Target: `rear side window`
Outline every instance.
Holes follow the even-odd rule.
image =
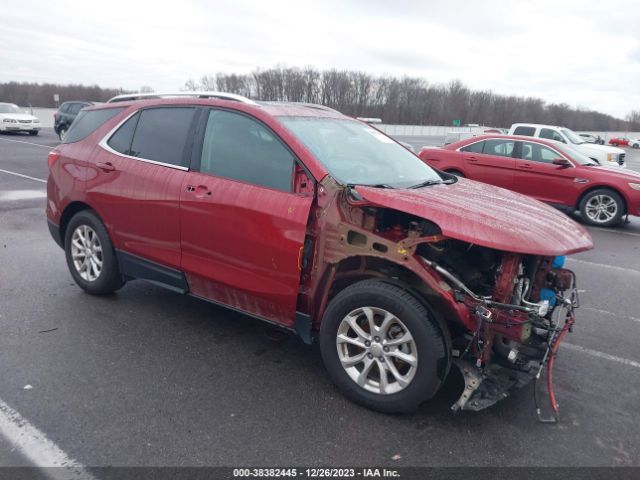
[[[186,166],[184,151],[195,112],[195,108],[189,107],[163,107],[146,109],[140,112],[128,155],[172,165]]]
[[[519,126],[518,128],[517,126],[513,133],[515,135],[530,136],[534,136],[535,134],[535,127],[533,127]]]
[[[80,112],[73,122],[67,133],[64,137],[63,144],[67,144],[77,142],[85,138],[96,130],[109,120],[124,110],[124,108],[112,108],[108,109],[105,109]]]
[[[201,172],[280,190],[290,192],[292,188],[292,176],[294,161],[294,156],[269,129],[257,121],[244,115],[222,110],[210,110],[205,133],[200,166]]]
[[[514,149],[515,141],[509,140],[495,139],[497,140],[486,140],[483,151],[484,154],[496,156],[511,157]]]
[[[60,112],[65,113],[67,113],[70,106],[70,104],[68,103],[64,103],[60,108]]]
[[[139,117],[138,112],[122,124],[118,129],[106,143],[117,152],[127,155],[131,155],[131,145]]]
[[[460,149],[460,151],[467,152],[478,153],[482,153],[485,141],[481,141],[479,142],[473,143],[464,147]]]

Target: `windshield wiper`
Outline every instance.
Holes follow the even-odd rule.
[[[409,187],[407,188],[414,189],[415,189],[433,185],[447,183],[441,180],[428,180],[419,184]],[[453,182],[448,182],[448,183],[452,183]]]
[[[348,186],[351,190],[352,189],[357,186],[362,186],[366,187],[379,188],[391,189],[395,188],[388,184],[380,183],[378,184],[347,184],[347,188]]]

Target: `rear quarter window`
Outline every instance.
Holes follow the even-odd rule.
[[[62,142],[64,144],[74,143],[82,140],[95,131],[109,120],[124,110],[124,108],[112,108],[108,109],[94,110],[80,112],[69,129]]]
[[[460,148],[460,151],[467,152],[478,153],[482,153],[483,151],[484,141],[479,141],[466,146],[462,148]]]
[[[535,127],[518,126],[514,131],[513,134],[515,135],[530,136],[534,136],[535,134]]]

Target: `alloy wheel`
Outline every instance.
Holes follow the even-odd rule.
[[[344,317],[337,330],[336,345],[340,362],[345,371],[354,382],[366,390],[378,394],[387,395],[396,393],[406,388],[414,378],[418,364],[417,346],[411,333],[404,323],[389,311],[374,307],[362,307],[354,310]]]
[[[600,194],[594,196],[588,200],[585,211],[589,219],[595,223],[605,223],[613,219],[618,212],[618,204],[611,196],[604,194]]]
[[[103,255],[102,246],[99,238],[95,231],[88,225],[82,224],[77,227],[74,231],[71,240],[71,252],[73,264],[76,270],[82,279],[88,282],[92,282],[98,279],[102,271],[103,265]]]

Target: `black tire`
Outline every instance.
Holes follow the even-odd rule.
[[[58,134],[60,141],[63,141],[65,134],[66,136],[67,130],[68,130],[66,126],[62,126],[58,131]]]
[[[638,143],[634,143],[632,146],[632,148],[638,149],[639,147],[640,149],[640,144]]]
[[[67,263],[70,272],[75,281],[85,292],[95,295],[104,295],[112,293],[122,287],[124,283],[123,279],[120,273],[114,249],[106,228],[96,214],[89,210],[82,210],[73,216],[66,227],[64,244]],[[72,256],[72,238],[75,231],[82,226],[89,226],[97,235],[102,251],[101,255],[102,259],[102,268],[96,279],[89,281],[83,278],[74,264]]]
[[[446,170],[446,173],[448,173],[456,176],[459,177],[465,178],[465,175],[461,172],[457,170]]]
[[[36,136],[40,133],[37,131],[31,131],[28,133],[32,136]]]
[[[365,280],[347,287],[332,299],[324,315],[320,332],[320,347],[323,360],[330,377],[344,395],[353,401],[374,410],[386,413],[400,413],[413,411],[422,403],[435,395],[448,373],[450,357],[444,332],[440,324],[423,304],[411,294],[397,285],[378,280]],[[349,375],[341,363],[336,341],[340,326],[344,318],[361,307],[370,307],[390,312],[400,320],[411,334],[416,348],[417,362],[413,376],[408,385],[396,392],[387,394],[375,393],[360,386]],[[385,377],[395,381],[390,371]],[[371,368],[380,374],[379,367],[375,365]],[[386,336],[382,344],[392,339]],[[392,358],[386,362],[393,362],[397,366]]]
[[[589,224],[604,227],[609,227],[617,225],[621,222],[625,213],[625,204],[623,198],[616,192],[609,189],[603,188],[590,191],[580,200],[579,209],[583,221]],[[601,196],[611,199],[616,205],[615,214],[610,218],[599,221],[588,213],[590,202],[597,202],[596,197]]]

